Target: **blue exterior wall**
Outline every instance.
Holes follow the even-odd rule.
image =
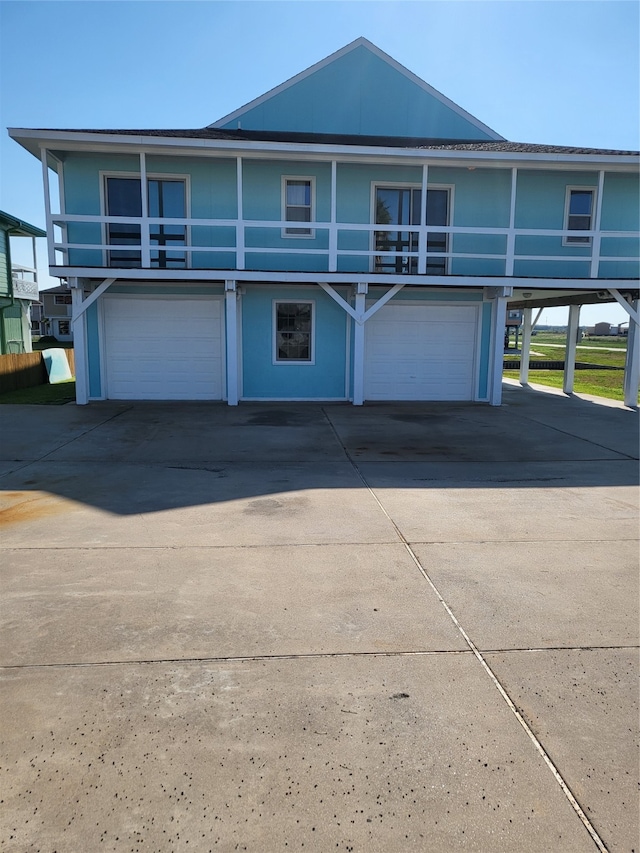
[[[346,399],[347,313],[318,287],[284,287],[248,286],[242,300],[242,357],[243,379],[242,397],[247,398],[286,399]],[[313,300],[315,304],[315,364],[273,364],[274,339],[273,302],[279,299]]]
[[[236,129],[240,120],[242,129],[341,134],[382,135],[406,137],[427,137],[472,140],[481,140],[493,138],[363,46],[359,46],[260,104],[242,113],[241,117],[228,122],[224,127]]]

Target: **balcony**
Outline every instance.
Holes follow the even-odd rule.
[[[289,221],[235,219],[167,218],[50,214],[55,234],[49,234],[49,261],[54,275],[91,275],[99,271],[119,270],[170,271],[174,278],[193,277],[196,271],[244,271],[363,274],[386,282],[408,275],[414,278],[466,276],[602,279],[637,279],[640,269],[639,232],[623,231],[540,229],[507,227],[403,225],[400,232],[397,225],[316,221],[305,223],[313,236],[286,237]],[[580,243],[564,245],[570,237],[582,239]]]

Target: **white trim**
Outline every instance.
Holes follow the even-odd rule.
[[[225,285],[225,297],[224,306],[225,320],[224,324],[225,334],[226,363],[225,380],[227,403],[231,406],[237,406],[239,397],[238,368],[238,313],[237,308],[238,294],[235,280],[226,280]]]
[[[563,231],[571,230],[569,227],[569,217],[571,193],[575,191],[582,192],[592,192],[591,212],[589,216],[589,229],[585,229],[587,233],[584,236],[580,235],[564,235],[562,239],[562,247],[586,248],[591,249],[593,242],[592,232],[594,231],[594,223],[597,200],[598,195],[596,186],[567,185],[565,189],[565,202],[563,224]],[[582,242],[571,242],[580,239]],[[586,255],[584,259],[590,259]]]
[[[563,381],[563,390],[565,394],[572,394],[574,386],[575,367],[579,326],[580,305],[571,304],[569,308],[566,343],[565,350],[565,363]]]
[[[316,313],[316,299],[279,298],[272,298],[272,365],[277,366],[289,366],[293,365],[302,366],[311,366],[315,365]],[[311,304],[310,360],[299,360],[277,359],[277,304]]]
[[[638,409],[638,394],[640,383],[640,330],[638,324],[638,300],[634,300],[633,306],[629,306],[631,319],[629,325],[624,375],[623,380],[624,402],[629,408]],[[635,321],[631,314],[631,310],[635,314]]]
[[[316,221],[316,178],[312,175],[288,175],[283,174],[281,177],[281,221],[290,222],[293,224],[281,229],[281,237],[285,239],[314,239],[316,235],[315,230],[306,223],[295,224],[296,220],[287,220],[287,185],[288,181],[294,181],[309,182],[310,188],[310,224]],[[294,228],[297,230],[304,229],[310,233],[302,234],[286,233]]]
[[[254,108],[261,105],[325,67],[361,46],[366,48],[373,54],[385,62],[420,88],[494,140],[503,140],[504,138],[421,79],[364,37],[360,37],[352,42],[260,96],[208,126],[212,128],[221,128],[226,124],[237,119]]]
[[[242,397],[242,402],[349,402],[349,397]]]

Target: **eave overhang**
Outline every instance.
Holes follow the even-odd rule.
[[[283,142],[259,140],[214,139],[109,133],[8,128],[9,136],[39,160],[43,149],[53,152],[115,153],[159,153],[174,156],[215,156],[266,159],[305,159],[319,161],[390,163],[409,165],[421,165],[427,162],[445,166],[522,168],[535,169],[560,169],[579,170],[588,166],[605,168],[609,171],[634,171],[640,167],[640,156],[634,153],[584,153],[481,151],[418,147],[403,148],[365,145],[349,145],[318,143]]]

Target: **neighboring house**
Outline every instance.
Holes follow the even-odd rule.
[[[44,231],[0,210],[0,354],[31,352],[30,305],[38,299],[38,289],[36,263],[36,238],[47,236]],[[33,261],[31,267],[13,264],[11,258],[11,239],[18,238],[31,238]]]
[[[10,130],[10,135],[44,164],[51,275],[68,280],[73,298],[78,402],[106,399],[226,399],[231,406],[242,400],[450,400],[500,403],[504,336],[507,310],[524,310],[523,363],[530,338],[532,309],[554,304],[571,305],[571,323],[577,323],[579,305],[604,298],[625,306],[637,330],[638,261],[638,153],[509,142],[364,39],[360,39],[208,127],[192,130]],[[52,208],[50,172],[56,173],[61,197]],[[633,355],[627,384],[637,383],[638,369]]]
[[[39,292],[40,301],[32,306],[32,334],[42,336],[51,335],[61,342],[69,342],[73,340],[71,320],[72,320],[72,299],[71,290],[68,286],[63,285]]]

